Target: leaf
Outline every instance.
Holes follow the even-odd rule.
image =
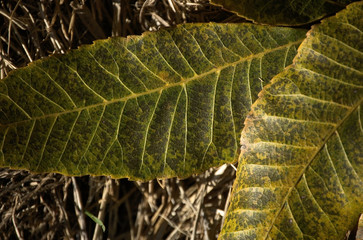
[[[237,158],[237,137],[243,126],[243,120],[264,84],[259,78],[269,79],[291,63],[297,48],[305,36],[306,31],[297,29],[277,28],[247,24],[186,24],[175,28],[128,38],[113,38],[96,42],[92,45],[84,46],[65,55],[57,55],[32,63],[27,67],[14,72],[0,82],[0,165],[40,172],[57,172],[68,175],[110,175],[115,178],[126,177],[145,180],[156,178],[179,176],[184,177],[227,162],[234,162]]]
[[[241,138],[241,154],[231,202],[220,239],[343,239],[348,229],[353,227],[363,209],[363,166],[362,157],[363,135],[361,110],[363,98],[363,61],[362,28],[363,2],[349,5],[347,9],[326,20],[320,25],[314,26],[299,48],[293,65],[287,68],[273,79],[270,84],[263,89],[246,119]]]
[[[301,25],[313,22],[342,9],[355,0],[332,0],[334,1],[322,0],[307,1],[305,0],[268,0],[270,1],[262,0],[211,0],[211,3],[217,5],[221,6],[230,11],[234,12],[240,16],[258,23],[261,23],[273,25],[288,26]]]
[[[85,211],[85,214],[93,220],[91,221],[93,221],[101,227],[103,232],[107,231],[106,230],[106,228],[102,221],[91,213],[87,211]]]

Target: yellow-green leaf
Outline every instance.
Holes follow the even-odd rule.
[[[363,2],[349,5],[347,9],[313,27],[299,49],[293,65],[287,68],[273,79],[261,92],[257,101],[253,104],[251,113],[247,116],[241,138],[241,154],[231,202],[220,239],[343,239],[347,231],[354,227],[363,208],[363,160],[362,155],[363,137],[362,120],[363,82]]]
[[[173,176],[185,177],[202,171],[210,167],[237,160],[237,138],[243,126],[243,121],[258,93],[266,83],[259,79],[269,79],[291,63],[297,48],[307,31],[294,29],[257,26],[250,24],[186,24],[179,27],[127,38],[113,38],[96,42],[92,45],[84,46],[65,55],[57,55],[31,63],[28,67],[15,71],[0,82],[0,165],[14,168],[27,169],[34,172],[57,172],[69,175],[107,175],[145,180]]]
[[[230,11],[234,12],[240,16],[258,23],[262,23],[274,25],[290,26],[306,24],[315,21],[340,10],[350,3],[354,2],[354,0],[316,0],[312,1],[302,0],[268,0],[270,1],[262,0],[210,0],[213,4],[221,6]]]

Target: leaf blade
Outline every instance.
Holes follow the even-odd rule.
[[[257,23],[285,26],[291,26],[302,25],[310,23],[320,19],[330,14],[337,12],[354,1],[349,0],[345,1],[327,1],[323,0],[319,1],[288,0],[280,1],[254,1],[246,0],[242,1],[236,0],[211,0],[212,4],[220,6],[235,13],[240,16]]]
[[[306,239],[338,239],[344,237],[348,229],[352,226],[362,210],[363,186],[362,175],[361,147],[363,142],[360,112],[363,100],[363,91],[361,66],[354,61],[362,62],[363,50],[354,40],[362,36],[362,31],[349,31],[351,23],[357,29],[363,28],[360,18],[363,11],[363,3],[349,5],[347,9],[313,27],[299,49],[294,64],[275,77],[270,84],[260,94],[260,98],[253,104],[251,113],[247,117],[241,139],[242,149],[233,198],[220,239]],[[327,34],[331,38],[326,38],[323,34]],[[351,66],[356,66],[352,72]]]
[[[240,130],[251,103],[264,84],[257,78],[262,77],[267,79],[284,68],[287,63],[286,56],[292,59],[296,52],[296,48],[305,36],[304,30],[256,26],[249,24],[186,24],[173,29],[127,38],[112,38],[108,40],[96,41],[94,45],[84,46],[66,55],[58,55],[32,63],[26,68],[14,72],[0,82],[0,100],[1,104],[0,119],[1,165],[38,171],[53,171],[71,175],[108,175],[146,180],[158,177],[186,176],[226,162],[233,162],[236,158],[237,148],[236,135]]]

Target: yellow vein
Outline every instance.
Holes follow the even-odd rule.
[[[89,51],[87,51],[95,62],[105,71],[112,76],[116,78],[118,82],[132,94],[134,94],[134,92],[130,89],[120,80],[119,76],[116,76],[116,75],[112,73],[108,70],[101,64],[99,62]],[[117,63],[116,65],[118,66]]]
[[[128,88],[126,84],[123,83],[123,80],[122,82],[119,76],[120,74],[120,69],[118,64],[113,55],[106,46],[105,50],[106,49],[112,58],[117,68],[117,78],[121,83],[123,86],[127,88],[127,91],[128,89],[131,93],[135,94],[134,93],[131,89]],[[145,89],[148,90],[146,87],[145,85]],[[133,73],[130,74],[134,75],[137,78]],[[143,82],[142,83],[143,85]]]
[[[167,156],[169,145],[171,133],[172,128],[175,118],[176,109],[177,109],[179,102],[181,94],[183,90],[182,88],[181,91],[180,91],[176,101],[173,113],[172,113],[170,126],[168,130],[167,136],[167,140],[164,154],[165,154],[163,167],[162,174],[163,175],[164,175],[166,162],[167,162]]]
[[[360,111],[361,113],[360,108],[360,106],[358,106],[358,110],[357,113],[358,117],[358,121],[361,133],[363,134],[362,122],[361,119],[360,114],[361,116]]]
[[[155,45],[156,44],[152,43],[153,47],[155,48],[157,52],[160,56],[164,62],[169,68],[169,69],[180,77],[180,79],[183,79],[183,77],[174,69],[164,57],[163,55]]]
[[[143,86],[146,91],[153,91],[149,89],[148,88],[145,84],[144,81],[141,80],[140,77],[139,77],[136,75],[131,71],[130,70],[130,74],[134,76],[139,83]],[[166,84],[165,86],[167,86]],[[137,94],[136,92],[135,94]]]
[[[99,94],[88,85],[78,73],[77,71],[66,64],[59,59],[57,58],[59,57],[54,56],[54,58],[58,60],[60,63],[64,65],[68,68],[73,72],[74,72],[79,79],[87,89],[88,89],[93,93],[100,98],[105,102],[107,102],[107,100]]]
[[[183,88],[184,92],[185,90],[185,97],[186,101],[185,102],[185,139],[184,148],[183,165],[183,170],[185,170],[186,164],[187,147],[188,129],[188,104],[189,104],[187,91],[186,86],[184,83]]]
[[[227,233],[225,234],[231,234],[235,235],[239,234],[238,235],[242,234],[244,235],[246,233],[251,232],[255,233],[256,232],[255,229],[265,229],[262,227],[252,227],[254,228],[249,228],[242,230],[234,231],[230,231]],[[220,238],[223,239],[223,238],[224,237]],[[233,238],[236,239],[238,238]]]
[[[263,79],[262,68],[262,63],[263,55],[262,57],[258,59],[260,60],[259,63],[260,64],[259,71],[260,69],[259,74],[260,75],[259,80],[261,88],[259,92],[263,89],[263,81],[260,79]]]
[[[69,134],[66,141],[64,145],[64,147],[61,153],[57,162],[54,166],[56,167],[54,168],[57,168],[62,158],[64,153],[65,153],[66,149],[71,138],[72,133],[80,115],[81,115],[81,112],[77,112],[77,115],[73,123],[69,132]]]
[[[92,144],[93,140],[96,135],[101,122],[103,117],[104,117],[104,113],[106,109],[105,105],[104,107],[103,105],[102,113],[101,113],[94,130],[90,138],[86,147],[82,156],[83,157],[80,157],[79,161],[76,167],[79,171],[79,166],[82,160],[82,158],[86,158],[85,156],[89,150],[90,145]]]
[[[124,159],[123,154],[123,148],[118,138],[119,134],[120,124],[121,126],[122,117],[124,116],[123,112],[124,114],[124,109],[125,109],[128,102],[126,101],[124,104],[124,105],[120,114],[120,119],[119,117],[118,125],[116,131],[116,137],[115,137],[117,142],[118,142],[119,145],[121,150],[121,156],[122,166],[123,164]]]
[[[75,109],[76,107],[77,109],[77,105],[74,102],[72,98],[70,96],[65,90],[65,89],[56,82],[47,72],[40,67],[35,64],[33,66],[40,70],[41,71],[45,74],[46,74],[49,79],[55,84],[57,88],[61,90],[67,97],[73,105]]]
[[[288,48],[287,46],[285,55],[284,60],[283,69],[285,69],[288,55],[290,48],[289,46]]]
[[[227,48],[224,44],[215,30],[213,25],[210,26],[212,27],[214,31],[212,31],[212,32],[220,43],[221,43],[222,47],[223,48],[221,48],[217,46],[218,51],[220,56],[224,63],[225,63],[229,62],[225,60],[223,56],[223,52],[225,52],[222,50],[227,50],[225,51],[233,54],[233,55],[237,55],[232,51],[228,49],[230,48]]]
[[[138,56],[129,49],[128,50],[127,46],[123,46],[125,50],[131,54],[145,69],[158,79],[165,83],[166,84],[168,84],[168,82],[163,79],[155,73],[147,66],[144,64]]]
[[[330,133],[326,134],[325,140],[323,141],[322,142],[320,147],[315,147],[317,148],[315,152],[311,157],[309,162],[306,165],[306,166],[300,173],[301,176],[305,173],[307,169],[322,149],[327,142],[332,136],[336,131],[353,112],[356,108],[357,109],[360,104],[362,104],[363,100],[363,99],[359,100],[356,105],[352,107],[342,119],[337,124],[335,128],[330,131]],[[271,226],[270,226],[268,231],[267,231],[264,239],[266,240],[267,239],[273,225],[277,218],[280,214],[282,210],[282,207],[281,210],[277,212],[274,218],[271,222]],[[282,202],[283,203],[285,203],[290,195],[292,190],[292,187],[285,196]],[[297,186],[297,185],[300,180],[298,177],[293,186]]]
[[[251,86],[250,79],[250,69],[252,62],[253,61],[247,61],[248,67],[246,72],[247,80],[248,89],[249,93],[250,103],[249,109],[250,109],[253,103],[252,96]]]
[[[244,44],[242,40],[239,36],[240,35],[236,35],[237,40],[239,40],[239,41],[243,47],[247,49],[250,53],[250,55],[248,56],[254,55],[253,51],[252,51]]]
[[[269,29],[265,29],[264,32],[266,32],[269,37],[274,41],[272,42],[275,42],[278,47],[279,45],[279,44],[272,36],[269,32]]]
[[[171,41],[174,45],[180,54],[180,55],[185,61],[192,72],[193,72],[194,76],[198,75],[192,67],[188,61],[182,53],[181,51],[177,45],[174,39],[170,33],[168,31],[167,34],[171,37],[169,38],[173,41]]]
[[[336,130],[335,133],[336,134],[340,145],[341,145],[342,151],[344,155],[345,159],[347,163],[350,167],[352,169],[353,175],[354,173],[355,178],[360,179],[359,175],[357,173],[351,163],[351,161],[350,161],[343,144],[340,137],[339,133]]]
[[[324,103],[331,105],[335,105],[340,107],[342,108],[349,109],[352,107],[350,106],[338,103],[333,101],[329,101],[318,98],[312,97],[313,96],[309,96],[302,94],[268,94],[272,96],[283,97],[300,98],[304,98],[312,100],[312,101]]]
[[[140,172],[142,168],[142,167],[144,163],[144,159],[146,148],[147,140],[149,132],[149,129],[154,116],[156,111],[156,109],[158,106],[158,104],[162,94],[162,90],[161,92],[160,90],[158,98],[155,104],[155,106],[152,113],[149,121],[147,125],[144,141],[142,154],[140,167],[139,170]]]
[[[26,142],[25,148],[20,161],[19,164],[20,167],[24,159],[24,157],[26,153],[30,140],[31,136],[32,136],[34,127],[36,123],[36,120],[34,120],[29,132],[29,135]]]
[[[21,107],[11,98],[8,96],[4,94],[0,93],[0,96],[3,96],[8,99],[22,112],[23,112],[26,117],[30,119],[28,120],[32,119],[28,113]],[[4,124],[6,125],[2,125],[5,126],[10,125],[8,124]]]
[[[235,208],[237,209],[233,209],[233,210],[229,212],[232,213],[238,213],[253,212],[251,213],[258,212],[271,212],[278,209],[276,208],[260,209],[254,209],[242,208],[244,209],[240,208]]]
[[[191,36],[198,47],[201,53],[208,62],[213,66],[214,66],[216,65],[212,63],[206,56],[204,52],[201,47],[201,46],[195,37],[182,25],[181,24],[181,28],[183,28],[188,34],[189,35]]]
[[[311,197],[310,198],[312,201],[318,208],[327,218],[329,222],[335,231],[336,235],[338,235],[338,232],[334,224],[332,223],[330,218],[328,214],[326,213],[325,212],[317,201],[316,198],[315,198],[313,193],[312,193],[307,180],[305,174],[303,177],[303,180],[306,186],[306,188],[308,191]],[[320,192],[319,194],[321,194]]]
[[[308,196],[303,195],[302,197],[299,191],[296,187],[297,186],[292,186],[291,188],[290,186],[290,190],[292,187],[295,191],[296,195],[298,195],[297,199],[302,207],[301,209],[304,211],[305,215],[309,215],[307,210],[304,204],[303,203],[303,199],[305,199],[306,197],[310,197]],[[306,176],[304,175],[300,178],[302,179]],[[288,203],[288,199],[286,202],[287,203],[282,204],[284,205]]]
[[[104,162],[104,161],[106,158],[108,153],[116,141],[118,141],[118,137],[119,129],[121,123],[121,119],[123,115],[123,112],[125,108],[126,104],[126,102],[125,102],[122,107],[120,113],[121,114],[118,114],[119,117],[117,121],[118,122],[114,137],[112,137],[112,139],[109,143],[108,142],[109,146],[105,152],[104,156],[97,169],[95,172],[98,172]],[[123,157],[121,160],[123,165]]]
[[[288,168],[298,168],[306,166],[304,165],[275,165],[264,164],[250,163],[246,163],[242,166],[246,167],[245,166],[257,167],[256,168],[260,167],[265,168],[265,167],[268,168],[278,168],[276,169],[283,168],[281,169]]]
[[[37,167],[36,167],[34,171],[36,172],[37,171],[39,167],[41,162],[42,162],[45,149],[47,144],[52,131],[58,117],[56,116],[53,121],[47,134],[47,136],[42,147],[40,156]]]
[[[3,110],[4,109],[0,109],[0,113],[2,113],[6,119],[6,120],[10,120],[9,119],[7,115]],[[1,124],[0,122],[0,127],[3,126],[2,122]]]
[[[275,230],[281,234],[279,235],[281,235],[285,238],[283,239],[289,240],[289,238],[287,238],[285,234],[284,235],[284,231],[283,233],[276,225],[272,226],[275,228],[273,229],[277,229]]]
[[[212,25],[212,26],[214,30],[214,32],[218,39],[224,47],[225,48],[234,55],[239,56],[237,57],[242,57],[242,56],[234,51],[232,51],[234,50],[230,48],[225,45],[220,36],[218,33],[217,29],[216,29],[215,25]]]
[[[359,53],[357,54],[363,55],[363,52],[362,52],[359,50],[349,45],[341,40],[338,39],[326,34],[322,32],[315,32],[317,33],[313,35],[315,36],[316,35],[322,35],[320,36],[325,37],[337,42],[339,44],[343,45],[353,51]]]
[[[216,80],[215,84],[213,97],[211,109],[212,111],[211,117],[212,117],[211,121],[210,132],[210,140],[208,145],[203,155],[202,159],[201,168],[203,168],[204,160],[208,151],[210,147],[213,142],[214,127],[215,109],[216,95],[218,83],[221,76],[220,73],[220,71],[218,71],[216,75]]]
[[[311,51],[315,52],[316,54],[321,56],[334,64],[342,67],[351,71],[356,72],[361,75],[363,74],[362,72],[356,69],[351,67],[338,62],[338,61],[332,58],[327,56],[320,52],[312,48],[306,47],[308,46],[303,46],[302,50],[303,48],[304,50],[304,48]]]
[[[325,144],[323,149],[332,167],[332,171],[333,170],[337,180],[337,182],[339,186],[343,192],[343,193],[346,197],[347,193],[346,195],[344,188],[340,179],[336,170],[336,167],[330,155],[328,148],[327,149],[327,144]]]
[[[111,53],[108,49],[108,48],[105,49],[108,51],[114,62],[117,67],[118,72],[118,76],[117,77],[120,82],[132,93],[134,94],[134,92],[130,89],[128,88],[126,84],[124,84],[122,80],[121,80],[119,76],[120,74],[120,69],[118,64],[117,63],[117,62]],[[149,90],[145,85],[143,82],[143,80],[142,82],[138,76],[136,76],[129,68],[129,73],[135,77],[138,81],[139,82],[140,82],[147,91]]]
[[[304,234],[302,231],[302,230],[299,225],[298,225],[294,215],[293,215],[290,205],[289,206],[288,202],[286,202],[286,207],[292,220],[293,220],[294,225],[297,227],[300,232],[302,236],[301,235],[302,239]],[[304,208],[303,210],[305,210]]]
[[[319,173],[315,171],[313,167],[310,167],[309,169],[311,172],[313,174],[317,177],[319,178],[323,185],[323,188],[327,191],[329,191],[329,187],[328,189],[327,184],[325,180],[326,179],[323,179],[322,175],[321,177]],[[334,166],[333,167],[334,169]]]
[[[61,109],[63,112],[65,109],[55,102],[40,92],[34,88],[24,80],[22,80],[24,79],[20,77],[16,77],[19,79],[33,91],[37,94],[38,94],[51,103],[55,105]]]
[[[298,70],[305,70],[315,75],[322,76],[331,80],[337,82],[341,84],[350,86],[356,88],[363,88],[363,86],[354,84],[352,83],[346,82],[340,79],[334,78],[330,76],[322,74],[323,73],[318,73],[312,70],[307,68],[304,66],[300,64],[296,63],[295,65],[294,63],[294,68]],[[328,79],[323,79],[326,80]]]
[[[235,142],[235,146],[237,149],[237,138],[238,140],[237,136],[235,123],[234,116],[234,110],[232,104],[232,97],[234,80],[235,76],[236,66],[234,66],[233,69],[232,79],[231,83],[230,88],[229,103],[231,111],[231,117],[233,129],[234,134],[235,138],[234,137],[235,141],[233,142]]]
[[[252,36],[253,37],[248,39],[252,40],[252,38],[259,44],[257,45],[261,45],[259,46],[263,49],[262,52],[266,50],[266,49],[262,44],[255,36],[252,32],[248,31],[248,34],[249,32]]]
[[[276,187],[268,186],[255,186],[251,187],[246,187],[239,189],[232,194],[235,195],[244,192],[255,191],[257,192],[266,191],[266,189],[271,189],[271,191],[275,190],[276,189],[286,188],[290,189],[292,187],[288,186],[282,186]],[[278,208],[268,208],[265,210],[273,210]],[[255,211],[257,209],[251,209],[251,211]]]
[[[1,144],[1,148],[0,149],[2,153],[3,151],[3,149],[5,142],[6,137],[9,130],[9,127],[7,127],[4,133],[4,136]]]
[[[336,123],[330,122],[326,122],[310,120],[298,119],[285,117],[279,116],[268,115],[264,115],[262,118],[252,119],[250,120],[253,121],[257,121],[257,120],[270,118],[275,119],[279,119],[286,120],[290,122],[295,122],[308,123],[312,123],[324,125],[330,125],[335,127],[336,125]]]
[[[250,143],[247,144],[251,146],[256,145],[262,145],[260,144],[270,145],[283,146],[295,148],[307,149],[311,149],[314,150],[318,147],[314,146],[310,146],[304,145],[306,146],[294,145],[285,143],[273,142],[259,141],[260,142]]]
[[[363,33],[362,32],[357,26],[350,24],[352,23],[346,22],[339,22],[342,23],[344,25],[346,25],[352,28],[354,28],[354,29],[359,31],[359,33]]]
[[[30,120],[23,120],[9,124],[2,125],[6,126],[23,122],[31,120],[49,117],[75,112],[76,112],[95,107],[102,105],[125,101],[129,99],[137,98],[144,95],[150,94],[173,87],[178,86],[182,86],[188,83],[202,78],[217,71],[222,70],[231,66],[235,66],[242,62],[252,60],[250,59],[258,58],[263,55],[268,53],[276,51],[290,45],[302,42],[299,39],[298,41],[281,46],[277,48],[268,50],[257,54],[248,56],[240,59],[235,62],[228,64],[224,66],[214,68],[208,71],[198,75],[188,78],[176,83],[172,83],[150,90],[146,92],[132,94],[121,98],[115,99],[110,100],[90,105],[84,107],[80,107],[75,109],[67,110],[63,112],[59,113],[53,113],[37,117],[32,118],[28,115]],[[3,95],[7,97],[7,95]]]

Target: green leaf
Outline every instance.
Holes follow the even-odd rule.
[[[57,172],[68,175],[110,175],[115,178],[125,177],[144,180],[174,176],[185,177],[224,163],[237,161],[237,137],[242,129],[244,119],[264,84],[259,78],[268,79],[283,70],[285,66],[291,63],[297,48],[307,31],[287,28],[277,28],[247,24],[186,24],[179,27],[127,38],[113,38],[96,42],[92,45],[84,46],[65,55],[57,55],[32,63],[28,67],[15,71],[0,82],[0,165],[29,170],[35,172]]]
[[[322,24],[313,27],[299,49],[293,65],[287,68],[273,79],[270,84],[263,89],[258,100],[253,104],[251,112],[246,119],[241,139],[241,154],[231,202],[220,239],[343,239],[348,229],[354,227],[363,208],[363,164],[362,157],[363,135],[362,122],[363,82],[363,33],[363,2],[350,5],[336,16],[324,20]]]
[[[320,19],[328,15],[337,12],[355,0],[316,0],[312,1],[300,0],[268,0],[270,1],[262,0],[210,0],[213,4],[221,6],[230,11],[234,12],[240,16],[258,23],[286,26],[303,25]]]
[[[102,221],[91,213],[87,211],[85,211],[85,214],[89,217],[97,224],[102,228],[103,232],[105,232],[106,228]]]

